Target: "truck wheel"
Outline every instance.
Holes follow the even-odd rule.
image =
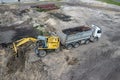
[[[76,48],[80,46],[80,44],[78,42],[74,44],[75,49]]]
[[[94,42],[98,41],[98,37],[96,37],[93,39],[93,43]]]
[[[74,47],[70,44],[65,47],[69,50],[73,48]]]
[[[38,56],[41,57],[45,57],[47,53],[46,52],[45,50],[39,50],[38,52]]]
[[[89,38],[88,40],[85,41],[85,44],[89,44],[90,42]]]

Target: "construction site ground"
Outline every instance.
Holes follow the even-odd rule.
[[[19,31],[24,32],[22,33],[28,32],[28,33],[33,35],[33,36],[37,33],[34,33],[33,28],[32,29],[33,24],[43,24],[47,25],[47,29],[54,32],[55,31],[60,31],[64,29],[78,26],[83,25],[90,25],[94,24],[101,27],[102,29],[102,36],[98,42],[92,43],[86,45],[82,44],[80,47],[69,50],[64,49],[58,53],[52,52],[43,58],[41,58],[37,57],[34,51],[35,50],[31,48],[27,50],[25,51],[27,52],[20,52],[19,57],[15,57],[11,55],[12,53],[6,48],[0,48],[0,79],[3,80],[119,80],[120,78],[120,7],[118,6],[116,7],[112,5],[107,6],[98,5],[97,7],[97,3],[92,4],[84,3],[80,4],[82,3],[76,5],[71,3],[65,3],[61,2],[63,3],[59,3],[60,7],[60,9],[52,11],[44,12],[38,12],[31,8],[29,7],[33,4],[20,6],[21,5],[0,5],[0,35],[2,35],[2,41],[10,42],[14,36],[15,39],[17,35],[18,36],[22,36],[26,34],[19,34]],[[49,13],[57,13],[55,12],[65,14],[71,16],[71,21],[65,22],[55,17],[50,15]],[[29,8],[29,12],[21,13],[21,16],[17,14],[19,14],[21,10],[26,9],[24,8]]]

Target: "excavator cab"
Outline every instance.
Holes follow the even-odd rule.
[[[47,46],[46,44],[47,42],[46,43],[47,38],[43,36],[38,36],[38,38],[36,39],[38,39],[36,43],[36,47],[39,48],[43,49],[48,47]]]
[[[36,43],[36,48],[35,52],[38,56],[42,56],[42,57],[46,55],[47,50],[58,50],[60,46],[60,42],[59,37],[55,36],[45,36],[47,37],[43,36],[38,36],[37,40],[38,40]]]

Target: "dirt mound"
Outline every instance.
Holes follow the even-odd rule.
[[[47,72],[48,71],[44,70],[45,65],[46,66],[41,60],[37,61],[31,62],[28,61],[29,57],[29,53],[25,52],[19,52],[18,56],[16,56],[11,53],[10,54],[10,50],[9,52],[5,54],[5,59],[6,57],[7,61],[5,61],[5,63],[3,67],[1,68],[2,72],[1,71],[2,75],[1,78],[2,80],[6,79],[9,80],[13,79],[12,80],[16,78],[17,79],[28,80],[39,79],[43,80],[47,80]],[[38,77],[36,78],[36,76],[40,76]],[[29,74],[29,78],[28,76]]]

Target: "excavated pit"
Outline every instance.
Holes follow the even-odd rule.
[[[35,60],[37,61],[29,62],[30,52],[29,54],[30,50],[25,50],[27,51],[22,52],[24,51],[19,51],[18,55],[13,55],[12,51],[11,53],[10,51],[5,53],[4,58],[5,56],[6,60],[3,64],[4,66],[1,67],[1,71],[2,75],[1,78],[2,80],[7,79],[8,79],[8,75],[9,76],[9,80],[16,78],[17,79],[21,78],[21,76],[18,77],[19,74],[23,73],[24,75],[25,76],[21,79],[25,80],[27,79],[29,80],[29,79],[31,80],[33,75],[35,75],[33,76],[38,75],[39,77],[39,79],[44,80],[46,80],[48,76],[47,75],[48,73],[45,69],[44,71],[44,67],[47,65],[45,64],[40,60],[42,59]],[[31,77],[26,76],[28,75],[31,75]],[[14,75],[14,78],[11,76]],[[33,74],[28,74],[31,73]],[[37,74],[36,73],[37,71]]]
[[[12,26],[8,27],[2,27],[0,31],[1,35],[0,33],[0,37],[2,37],[2,41],[1,39],[0,43],[10,43],[18,40],[26,37],[32,37],[36,38],[40,33],[40,31],[38,31],[30,25],[27,25],[27,27],[19,28],[19,26],[15,27],[17,26],[13,27]],[[18,28],[17,29],[17,27],[18,27]]]
[[[10,58],[6,66],[8,69],[7,73],[9,74],[14,73],[18,70],[22,72],[24,70],[25,66],[25,59],[26,61],[25,53],[21,52],[20,54],[19,52],[19,57],[13,56]]]

